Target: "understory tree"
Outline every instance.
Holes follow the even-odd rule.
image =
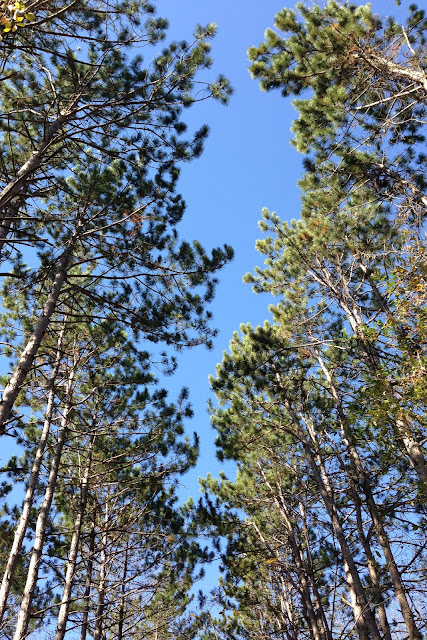
[[[228,540],[222,554],[223,575],[216,596],[223,609],[207,631],[208,637],[330,640],[336,638],[421,640],[427,629],[427,603],[425,597],[426,502],[427,488],[425,401],[426,376],[425,243],[424,217],[427,205],[424,137],[426,120],[427,80],[425,52],[427,22],[423,11],[411,5],[406,25],[373,14],[369,5],[358,7],[330,2],[324,6],[298,4],[298,13],[285,9],[276,15],[276,30],[268,29],[264,43],[250,49],[251,71],[265,91],[279,89],[285,97],[293,94],[298,116],[292,126],[295,148],[305,155],[300,219],[287,222],[265,209],[260,227],[268,235],[256,244],[266,263],[246,278],[258,293],[268,292],[276,298],[270,309],[274,320],[258,328],[242,325],[211,382],[219,405],[211,407],[220,458],[236,461],[237,480],[207,478],[203,485],[210,495],[201,511],[215,536]]]

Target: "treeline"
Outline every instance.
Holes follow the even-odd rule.
[[[40,3],[4,8],[1,78],[0,240],[2,267],[1,351],[9,364],[0,405],[0,439],[15,441],[23,451],[2,466],[0,635],[15,640],[34,638],[113,640],[152,639],[421,640],[427,631],[426,566],[426,270],[424,218],[427,204],[425,131],[427,92],[425,12],[411,5],[406,25],[376,16],[369,8],[335,3],[281,11],[263,43],[250,49],[251,71],[263,90],[280,90],[284,97],[295,96],[294,145],[305,156],[300,219],[289,223],[264,210],[259,247],[266,265],[246,278],[258,293],[270,293],[272,320],[261,327],[242,326],[211,383],[218,400],[210,406],[220,458],[236,462],[237,478],[204,479],[205,496],[198,505],[179,506],[177,480],[197,459],[198,441],[185,436],[185,422],[192,415],[186,389],[172,401],[156,379],[156,371],[175,372],[174,351],[212,342],[209,305],[216,285],[216,272],[233,256],[228,246],[208,254],[200,245],[179,240],[176,229],[186,206],[176,190],[180,163],[199,156],[207,129],[188,135],[182,113],[202,96],[226,101],[231,91],[225,77],[204,85],[198,73],[210,66],[209,43],[215,27],[197,28],[193,42],[163,44],[167,25],[148,3]],[[201,565],[213,556],[201,541],[208,538],[221,558],[222,577],[212,596],[193,599]]]

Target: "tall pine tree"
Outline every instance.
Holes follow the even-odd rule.
[[[216,535],[227,540],[222,556],[225,574],[217,594],[225,610],[210,634],[221,633],[224,637],[331,638],[421,638],[426,626],[426,603],[420,589],[425,540],[425,400],[420,388],[425,377],[424,310],[421,289],[425,242],[424,217],[426,200],[425,157],[422,145],[426,120],[425,13],[411,5],[406,26],[374,16],[369,8],[330,2],[324,6],[298,4],[298,13],[285,9],[276,16],[276,30],[268,29],[265,42],[250,49],[251,71],[265,90],[279,89],[284,96],[294,95],[298,117],[293,126],[295,148],[304,154],[301,218],[288,223],[266,210],[260,228],[269,235],[256,245],[265,258],[265,266],[246,278],[257,292],[274,294],[273,321],[257,328],[241,326],[242,336],[235,335],[212,384],[220,406],[212,408],[220,456],[238,462],[237,481],[207,479],[203,485],[216,497],[202,510]],[[409,300],[417,299],[419,308],[411,312]]]

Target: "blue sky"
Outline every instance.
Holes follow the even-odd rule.
[[[301,157],[290,146],[290,125],[295,112],[290,103],[285,101],[277,94],[263,94],[249,75],[246,52],[249,46],[260,42],[267,27],[272,25],[275,13],[283,6],[280,0],[248,3],[241,0],[225,1],[159,0],[158,13],[168,18],[172,38],[189,39],[196,23],[217,22],[218,32],[212,44],[214,67],[205,74],[212,78],[223,72],[229,79],[235,91],[227,107],[211,101],[205,101],[184,114],[193,127],[207,122],[211,129],[202,157],[183,167],[179,189],[187,203],[187,210],[180,231],[189,240],[196,237],[206,248],[228,243],[235,249],[235,260],[219,274],[220,282],[212,308],[214,315],[213,324],[219,331],[213,350],[195,349],[180,357],[181,366],[175,381],[168,380],[168,386],[176,388],[184,384],[190,388],[190,396],[196,416],[188,425],[188,430],[197,430],[201,439],[201,456],[196,470],[184,478],[183,497],[199,495],[197,478],[211,472],[214,476],[225,466],[215,460],[214,443],[215,434],[210,427],[206,406],[209,391],[208,376],[213,373],[234,331],[243,323],[261,324],[268,315],[268,298],[255,296],[248,285],[242,283],[243,275],[261,261],[255,249],[255,240],[261,236],[257,225],[262,207],[280,211],[285,218],[298,217],[299,197],[296,181],[301,173]],[[232,474],[232,466],[226,468]]]
[[[212,307],[214,318],[213,323],[219,332],[212,351],[198,348],[181,355],[178,375],[165,381],[172,395],[183,385],[188,386],[195,416],[187,425],[188,431],[197,431],[200,437],[200,458],[197,466],[182,479],[181,496],[184,500],[191,496],[196,499],[200,496],[198,478],[224,470],[234,480],[235,468],[232,463],[219,462],[215,455],[215,433],[211,426],[206,407],[210,392],[208,376],[215,373],[216,364],[221,361],[223,351],[228,349],[230,339],[241,323],[261,324],[269,317],[268,306],[272,299],[265,295],[257,296],[242,280],[244,274],[263,262],[263,257],[255,251],[255,241],[262,236],[258,224],[263,206],[277,212],[282,219],[299,218],[300,194],[297,181],[302,175],[302,156],[290,145],[292,120],[297,116],[290,99],[284,100],[279,92],[263,93],[248,72],[247,49],[262,42],[266,28],[273,27],[275,14],[285,6],[292,8],[296,3],[277,0],[157,0],[158,14],[167,18],[170,23],[169,35],[173,39],[190,39],[195,25],[216,22],[219,31],[212,44],[213,67],[207,74],[211,79],[221,72],[228,77],[235,91],[227,108],[211,101],[199,104],[184,114],[188,123],[195,128],[206,122],[211,130],[202,157],[183,167],[179,188],[187,204],[187,210],[180,228],[182,235],[188,240],[196,238],[207,248],[227,243],[235,249],[235,260],[219,274],[220,283]],[[371,4],[374,12],[384,15],[406,15],[403,5],[398,11],[394,0],[374,0]],[[202,587],[208,589],[217,583],[217,562],[207,568]]]

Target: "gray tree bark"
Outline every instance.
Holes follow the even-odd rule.
[[[46,528],[54,494],[56,487],[59,467],[62,451],[65,443],[68,430],[69,419],[69,415],[73,407],[72,400],[72,387],[75,371],[72,369],[69,374],[66,391],[66,403],[62,414],[58,436],[53,456],[47,485],[43,502],[38,515],[36,526],[35,537],[27,577],[15,632],[13,640],[24,640],[26,636],[31,614],[31,607],[38,578],[39,568],[43,550]]]
[[[59,611],[55,640],[64,640],[69,613],[71,599],[71,595],[79,548],[81,530],[84,516],[85,516],[88,497],[89,482],[92,460],[93,450],[97,434],[93,434],[90,438],[85,468],[83,477],[81,481],[81,490],[79,510],[76,517],[75,522],[74,529],[71,541],[67,565],[63,594]]]
[[[32,468],[20,517],[16,528],[13,542],[6,566],[0,590],[0,622],[2,621],[7,604],[7,600],[19,556],[27,529],[41,466],[51,425],[55,395],[55,385],[62,357],[62,348],[65,332],[65,320],[58,339],[56,357],[53,369],[48,384],[48,396],[44,422]]]
[[[52,288],[43,307],[42,312],[30,337],[21,355],[14,371],[2,394],[2,398],[0,402],[0,435],[5,433],[6,425],[10,421],[14,404],[22,385],[25,380],[40,346],[51,319],[56,309],[62,286],[66,278],[72,252],[72,244],[71,242],[61,256],[55,276]]]

